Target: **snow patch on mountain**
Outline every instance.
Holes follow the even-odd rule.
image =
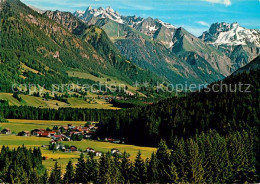
[[[86,11],[77,11],[73,14],[76,16],[86,21],[88,21],[92,18],[94,17],[103,18],[107,18],[121,24],[127,24],[130,26],[135,27],[142,23],[145,19],[140,17],[132,16],[134,17],[128,16],[122,16],[117,12],[110,7],[109,7],[105,9],[101,7],[97,9],[93,9],[90,5],[90,7],[88,7]],[[169,29],[176,29],[176,27],[168,23],[166,23],[160,20],[157,20],[159,24]],[[159,28],[154,27],[150,27],[149,30],[151,31],[155,31]]]
[[[103,18],[105,19],[106,18],[110,19],[121,24],[125,23],[124,22],[118,12],[114,11],[111,7],[109,7],[105,9],[101,7],[97,9],[93,9],[92,7],[88,7],[86,11],[77,11],[73,14],[76,16],[86,21],[87,21],[94,17]]]
[[[237,23],[230,24],[226,23],[217,23],[212,25],[209,31],[203,33],[203,34],[200,38],[212,44],[217,46],[222,45],[232,46],[253,44],[258,47],[260,47],[260,32],[259,30],[249,29],[242,27]]]
[[[159,24],[160,23],[164,26],[169,29],[176,29],[178,28],[168,23],[162,22],[164,21],[159,20]]]

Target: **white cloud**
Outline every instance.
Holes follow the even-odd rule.
[[[231,1],[232,0],[203,0],[201,1],[206,1],[212,3],[223,4],[227,6],[230,6],[232,4]],[[260,0],[259,0],[259,1],[260,1]]]
[[[210,27],[210,26],[207,22],[203,21],[198,21],[195,23],[197,23],[203,26]]]

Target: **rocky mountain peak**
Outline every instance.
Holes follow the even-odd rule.
[[[204,32],[200,38],[204,41],[214,45],[225,45],[229,46],[244,45],[254,45],[258,47],[260,47],[260,32],[259,30],[249,29],[242,27],[236,22],[235,22],[231,24],[223,22],[222,23],[218,23],[212,24],[209,30],[209,31]]]
[[[86,10],[87,11],[89,11],[93,9],[90,5]]]
[[[115,12],[110,6],[108,7],[107,7],[106,11],[114,13]]]

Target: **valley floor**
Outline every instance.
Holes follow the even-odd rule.
[[[48,145],[50,144],[51,139],[49,138],[36,137],[34,136],[24,137],[16,136],[17,133],[21,131],[30,131],[37,128],[47,128],[47,127],[51,128],[56,125],[60,126],[70,124],[77,126],[85,124],[87,122],[53,121],[26,120],[19,120],[9,119],[7,123],[1,123],[0,126],[1,129],[8,128],[12,131],[12,135],[6,135],[0,134],[0,150],[3,145],[8,146],[11,148],[16,148],[20,146],[24,145],[29,148],[40,147],[44,157],[48,159],[43,161],[44,166],[49,170],[54,166],[56,159],[64,172],[67,163],[70,159],[75,164],[80,156],[80,152],[76,152],[66,153],[60,151],[54,152],[48,149]],[[91,140],[85,140],[77,142],[78,141],[62,142],[70,146],[75,146],[79,149],[84,151],[88,146],[98,151],[103,152],[107,152],[111,151],[111,149],[115,148],[123,152],[125,151],[131,155],[130,159],[134,160],[139,150],[141,151],[144,159],[150,157],[152,153],[156,151],[156,148],[145,147],[141,147],[132,145],[118,144],[114,144],[106,142],[95,141]]]

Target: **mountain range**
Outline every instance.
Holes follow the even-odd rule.
[[[70,76],[68,72],[75,71],[81,72],[100,77],[109,77],[117,79],[131,85],[136,81],[142,82],[149,81],[154,84],[158,81],[164,81],[174,83],[210,83],[228,76],[234,71],[244,66],[259,54],[259,31],[243,28],[236,24],[213,24],[208,32],[203,33],[199,38],[193,35],[183,28],[179,28],[157,19],[132,16],[122,16],[110,7],[94,9],[90,7],[85,11],[78,11],[74,13],[57,11],[43,11],[33,7],[29,7],[17,0],[0,0],[0,16],[1,20],[0,27],[0,77],[1,91],[8,91],[13,82],[24,83],[33,83],[46,84],[48,88],[52,83],[62,83],[75,82],[83,79],[80,77]],[[91,83],[96,82],[85,78],[85,82]],[[239,35],[232,38],[232,34]]]
[[[96,25],[103,28],[122,54],[126,57],[131,59],[135,63],[140,66],[151,70],[157,74],[162,75],[171,81],[171,77],[177,68],[179,74],[187,78],[189,74],[195,74],[190,77],[205,82],[206,78],[208,82],[229,75],[238,69],[244,66],[260,54],[259,52],[260,44],[259,46],[260,31],[247,29],[240,26],[236,23],[231,24],[225,23],[217,23],[213,24],[208,31],[198,38],[190,33],[182,27],[178,28],[173,25],[164,22],[158,19],[137,17],[138,16],[123,16],[109,7],[105,9],[101,7],[97,9],[93,9],[92,7],[88,7],[86,11],[77,11],[73,14],[89,25]],[[159,61],[154,55],[147,43],[153,44],[153,48],[160,48],[164,47],[171,56],[177,58],[167,66],[169,58],[160,57]],[[158,66],[151,67],[151,62],[155,60],[160,63],[164,71],[168,71],[162,74],[156,70]],[[185,64],[184,68],[189,68],[188,74],[181,70],[180,63]],[[161,49],[157,49],[160,56],[166,54]],[[172,67],[172,64],[177,67]],[[140,42],[141,39],[145,41]]]

